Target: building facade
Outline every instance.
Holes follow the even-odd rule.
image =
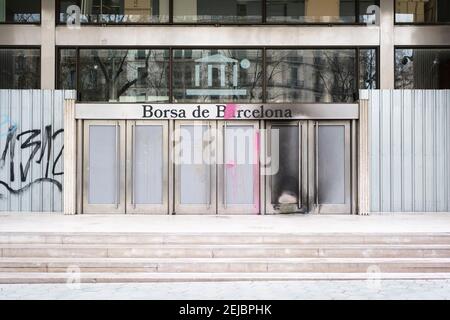
[[[430,197],[418,187],[408,193],[405,186],[418,184],[426,191],[428,184],[437,190],[448,190],[450,168],[444,164],[450,163],[447,114],[450,107],[445,89],[450,89],[450,4],[442,0],[178,0],[64,0],[20,1],[0,0],[0,89],[68,90],[65,123],[64,166],[73,175],[64,172],[64,200],[70,202],[68,213],[219,214],[331,213],[348,214],[391,211],[450,211],[450,198]],[[415,152],[404,143],[412,136],[402,130],[400,144],[394,144],[396,123],[403,129],[406,123],[414,128],[420,124],[406,121],[407,114],[392,111],[398,103],[404,111],[416,107],[415,98],[424,109],[422,118],[435,120],[423,123],[423,139],[434,147],[431,151],[411,138],[417,154],[410,161],[417,165],[416,156],[423,159],[424,174],[413,181],[406,180],[407,158]],[[62,205],[14,206],[17,197],[28,197],[26,192],[43,194],[35,183],[22,193],[23,185],[10,187],[15,181],[10,169],[3,179],[7,204],[1,208],[11,211],[62,211]],[[23,118],[17,118],[17,130],[12,133],[12,109],[4,108],[6,133],[1,139],[4,161],[11,160],[11,143],[22,131]],[[29,100],[5,90],[3,104],[22,106]],[[62,119],[62,112],[55,111],[51,130],[39,146],[42,154],[46,142],[58,137],[54,119]],[[30,166],[41,159],[37,150],[29,155]],[[392,150],[385,160],[386,152],[377,153],[377,143]],[[401,182],[390,178],[397,173],[391,168],[399,168]],[[443,172],[441,182],[435,173],[427,175],[427,170]],[[398,145],[402,162],[394,162]],[[428,140],[427,129],[438,127]],[[48,124],[40,123],[43,138]],[[382,136],[387,127],[392,128],[388,136]],[[17,171],[26,172],[27,162]],[[53,107],[59,99],[49,98]],[[422,99],[419,92],[410,90],[425,90]],[[32,99],[43,99],[31,92]]]

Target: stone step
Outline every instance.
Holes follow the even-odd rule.
[[[293,272],[285,273],[184,273],[111,273],[107,272],[101,273],[83,273],[80,278],[75,278],[73,274],[42,272],[26,273],[28,272],[18,272],[14,273],[0,273],[0,284],[27,284],[50,283],[65,283],[69,286],[77,286],[83,283],[127,283],[134,282],[138,283],[151,282],[190,282],[245,281],[281,281],[316,280],[366,280],[369,286],[372,284],[377,287],[377,280],[413,280],[450,279],[450,273],[341,273],[297,273]]]
[[[96,258],[0,258],[0,272],[73,272],[79,269],[82,273],[87,272],[192,272],[200,273],[205,272],[264,272],[310,272],[323,272],[330,273],[355,272],[359,273],[368,272],[411,272],[415,273],[434,272],[450,272],[450,258],[217,258],[213,259],[208,258]]]
[[[14,233],[2,232],[0,235],[0,244],[30,244],[37,243],[60,244],[102,244],[106,243],[111,244],[207,244],[211,245],[216,244],[450,244],[450,233],[414,233],[410,234],[364,233],[328,233],[324,234],[316,233],[300,233],[296,234],[288,233],[206,233],[112,233]]]
[[[323,245],[313,244],[280,244],[216,245],[205,245],[201,244],[181,245],[159,244],[152,245],[120,244],[1,244],[0,249],[0,257],[24,257],[87,258],[207,258],[311,258],[319,257],[371,258],[450,258],[450,245],[437,245],[433,244],[423,245],[417,245],[405,244],[401,245],[369,244],[360,245],[348,244],[344,245],[328,244]]]

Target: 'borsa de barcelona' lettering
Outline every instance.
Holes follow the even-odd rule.
[[[234,105],[223,105],[219,104],[210,108],[203,107],[199,105],[192,109],[180,107],[175,108],[161,107],[155,107],[151,105],[143,105],[143,113],[142,117],[148,119],[185,119],[189,118],[202,119],[209,119],[213,118],[218,119],[279,119],[292,118],[292,109],[268,108],[263,105],[254,108],[242,107]]]

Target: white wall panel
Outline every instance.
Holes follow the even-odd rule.
[[[450,140],[448,136],[450,131],[450,90],[375,90],[369,92],[369,143],[371,206],[371,212],[448,212],[450,208],[450,197],[449,193],[450,177]]]

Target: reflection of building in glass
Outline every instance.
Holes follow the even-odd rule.
[[[168,60],[168,52],[165,50],[143,50],[103,49],[99,50],[95,49],[80,49],[80,92],[81,98],[85,101],[138,102],[168,101]]]
[[[173,88],[174,100],[178,102],[185,102],[189,101],[196,102],[223,101],[224,98],[228,101],[251,102],[262,101],[262,82],[263,78],[262,57],[262,50],[256,49],[231,49],[227,50],[223,49],[176,49],[173,55]]]
[[[413,23],[436,22],[450,22],[450,1],[446,0],[396,0],[396,22],[401,23]]]
[[[0,89],[38,89],[40,86],[40,58],[39,49],[0,49]]]
[[[450,49],[396,49],[396,70],[395,74],[396,80],[395,82],[396,88],[403,89],[443,89],[450,88]]]
[[[298,101],[317,102],[352,102],[356,93],[356,76],[355,72],[356,64],[356,50],[292,50],[274,51],[270,50],[270,60],[268,67],[268,100],[272,102]]]

